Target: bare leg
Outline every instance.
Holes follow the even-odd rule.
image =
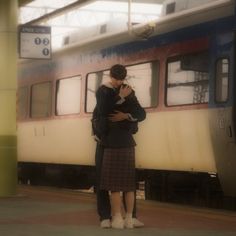
[[[111,195],[111,201],[112,211],[114,215],[120,214],[121,216],[121,203],[120,192],[112,192]]]
[[[133,210],[132,217],[135,218],[137,217],[136,212],[136,190],[134,193],[134,205]],[[126,213],[127,211],[125,199],[125,193],[124,191],[122,198],[123,196],[123,203],[125,211]]]
[[[124,223],[126,228],[131,228],[135,227],[133,225],[132,215],[134,206],[134,192],[126,192],[125,195],[126,208],[126,212],[125,223]]]
[[[121,213],[121,201],[120,192],[112,192],[111,195],[111,201],[112,211],[114,216],[112,218],[112,228],[115,228],[120,229],[124,228],[124,222]]]
[[[125,195],[125,199],[126,205],[127,209],[126,207],[127,214],[131,214],[132,216],[134,204],[134,192],[126,192]]]

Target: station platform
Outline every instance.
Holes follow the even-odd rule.
[[[18,195],[13,197],[5,198],[0,198],[0,235],[5,236],[89,236],[87,235],[102,236],[110,235],[117,236],[128,236],[135,235],[139,236],[146,235],[171,236],[236,236],[236,212],[190,207],[145,200],[137,200],[138,218],[146,224],[143,228],[127,229],[120,230],[114,229],[104,229],[100,228],[99,221],[96,212],[96,201],[94,193],[87,193],[76,191],[45,187],[36,187],[20,185],[18,189]]]

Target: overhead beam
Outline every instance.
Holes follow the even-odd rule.
[[[54,18],[61,15],[66,13],[75,9],[77,9],[92,2],[94,2],[94,0],[81,0],[77,1],[64,7],[58,9],[50,13],[44,15],[38,18],[28,22],[23,25],[33,25],[38,24],[45,21],[46,20],[51,19],[49,18]]]
[[[92,2],[97,1],[95,0],[79,0],[75,2],[66,6],[49,13],[42,16],[38,18],[31,21],[25,23],[25,25],[33,25],[41,23],[48,19],[57,17],[75,9],[77,9]],[[146,3],[144,4],[150,3],[155,4],[159,4],[163,3],[164,0],[132,0],[132,2],[141,3]],[[31,2],[33,0],[19,0],[19,3],[24,4]],[[127,2],[127,0],[119,0],[117,1],[123,2]],[[113,0],[104,0],[107,1],[115,1]]]
[[[161,4],[166,0],[132,0],[133,3],[138,3],[153,4]],[[117,3],[117,1],[120,2],[128,2],[128,0],[116,0]],[[102,0],[105,1],[115,1],[113,0]]]
[[[142,3],[149,4],[147,3],[154,4],[161,4],[165,1],[163,0],[132,0],[132,2],[141,3]],[[18,0],[19,4],[20,7],[25,5],[33,1],[34,0]],[[127,0],[116,0],[116,1],[123,2],[127,2]],[[106,1],[113,1],[115,0],[103,0]]]
[[[34,0],[18,0],[18,6],[21,7],[33,1]]]

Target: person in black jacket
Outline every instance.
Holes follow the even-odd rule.
[[[101,201],[108,202],[109,198],[108,191],[111,191],[111,201],[112,209],[114,213],[112,218],[111,227],[116,228],[131,228],[144,225],[136,219],[132,218],[132,214],[134,206],[135,178],[135,160],[134,147],[136,144],[133,135],[138,129],[137,123],[145,119],[146,115],[145,111],[140,105],[133,90],[127,85],[123,84],[127,72],[124,66],[116,63],[110,70],[110,75],[111,79],[109,83],[101,86],[96,93],[97,104],[94,113],[93,122],[94,120],[93,126],[98,142],[96,152],[96,165],[98,173],[97,198],[98,210],[101,221],[101,227],[109,227],[111,210],[109,204],[100,205]],[[121,213],[121,206],[120,191],[124,192],[126,207],[126,216],[124,222]]]

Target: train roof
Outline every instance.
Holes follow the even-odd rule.
[[[92,28],[97,31],[92,36],[89,30],[81,38],[81,33],[76,33],[71,35],[67,37],[67,43],[61,48],[56,51],[61,51],[76,47],[85,47],[89,45],[90,49],[93,44],[95,47],[102,46],[106,46],[106,47],[122,43],[123,42],[128,42],[138,40],[144,40],[152,36],[164,34],[173,31],[191,26],[202,23],[216,20],[225,17],[234,15],[234,0],[217,0],[219,1],[210,2],[206,4],[180,11],[160,17],[158,20],[150,22],[145,24],[141,24],[133,25],[132,27],[124,29],[115,32],[111,31],[103,32],[102,26],[104,30],[104,25]],[[112,28],[111,26],[106,28]],[[97,28],[102,27],[99,29]]]
[[[94,51],[128,43],[132,42],[145,40],[152,36],[162,35],[192,26],[207,22],[216,21],[230,16],[234,16],[235,6],[234,0],[219,0],[215,1],[210,1],[209,3],[201,5],[181,11],[178,11],[174,13],[162,16],[158,20],[144,24],[140,24],[134,25],[130,28],[121,30],[120,31],[112,32],[99,33],[88,38],[84,33],[84,38],[80,38],[80,40],[76,40],[76,34],[69,36],[68,43],[61,48],[53,51],[53,55],[56,56],[61,53],[76,49],[80,49],[82,51]],[[30,59],[22,59],[18,62],[21,64],[30,61]],[[170,1],[175,1],[173,0],[167,0]]]

